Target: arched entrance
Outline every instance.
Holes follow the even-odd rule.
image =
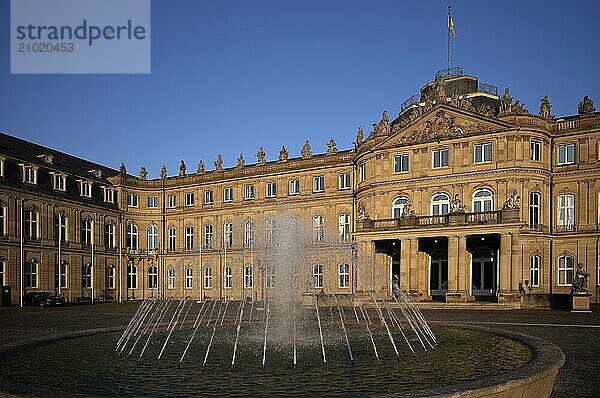
[[[448,287],[448,254],[446,250],[436,250],[431,254],[430,267],[430,291],[431,296],[440,296],[445,297]]]
[[[472,268],[471,272],[472,278],[472,292],[473,296],[496,296],[496,263],[497,259],[493,251],[488,248],[477,248],[472,255]]]

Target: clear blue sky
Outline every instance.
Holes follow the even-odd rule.
[[[452,44],[453,65],[461,65],[466,73],[502,88],[509,87],[513,96],[537,113],[540,98],[548,93],[555,116],[575,115],[580,98],[589,94],[600,110],[600,1],[377,1],[287,1],[153,0],[152,5],[152,73],[148,75],[10,75],[9,49],[9,0],[0,0],[0,52],[0,130],[11,134],[115,168],[123,161],[134,175],[144,163],[152,177],[158,177],[161,165],[166,164],[170,175],[176,174],[180,160],[185,159],[189,171],[195,171],[199,158],[212,170],[215,157],[221,152],[226,166],[233,166],[241,151],[251,164],[260,145],[264,146],[268,160],[275,159],[282,144],[296,157],[305,139],[309,139],[315,152],[324,152],[331,136],[341,148],[350,148],[359,124],[368,129],[385,108],[393,119],[398,113],[401,104],[446,65],[446,7],[451,4],[457,35]]]

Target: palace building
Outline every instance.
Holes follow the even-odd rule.
[[[414,96],[402,103],[399,114],[391,121],[386,111],[367,136],[360,127],[351,150],[339,150],[331,139],[324,154],[313,154],[307,140],[298,158],[290,158],[284,146],[275,160],[269,160],[261,147],[256,164],[246,164],[241,154],[235,167],[225,169],[220,154],[209,171],[202,162],[190,173],[182,160],[178,175],[168,176],[164,166],[159,179],[149,179],[143,166],[137,176],[103,166],[0,133],[0,281],[3,304],[19,304],[22,294],[34,291],[53,291],[69,301],[144,299],[150,297],[177,297],[261,300],[269,283],[269,256],[281,249],[276,237],[292,229],[291,239],[302,241],[304,251],[282,254],[301,257],[306,263],[306,276],[319,293],[367,297],[370,290],[391,299],[396,285],[419,301],[465,302],[483,300],[514,306],[548,306],[554,296],[568,295],[579,263],[590,275],[588,285],[593,301],[598,302],[600,218],[600,116],[587,96],[579,103],[576,116],[554,117],[547,95],[542,98],[538,112],[530,112],[506,90],[499,96],[497,88],[455,69],[441,71]]]

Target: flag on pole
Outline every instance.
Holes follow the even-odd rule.
[[[453,37],[456,37],[456,35],[454,27],[454,23],[451,16],[449,14],[448,16],[448,28],[452,34]]]

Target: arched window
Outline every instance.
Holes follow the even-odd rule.
[[[323,286],[323,265],[321,264],[317,264],[313,265],[313,280],[314,288],[322,288]]]
[[[105,247],[109,249],[111,249],[115,248],[115,226],[112,221],[109,221],[105,226]]]
[[[231,248],[232,247],[233,235],[233,224],[230,222],[225,222],[224,225],[224,243],[227,248]]]
[[[172,252],[176,251],[176,228],[174,227],[169,227],[168,232],[168,249],[171,253]]]
[[[575,196],[572,194],[564,194],[558,196],[558,204],[557,208],[558,214],[557,225],[560,230],[566,231],[570,231],[574,229],[575,225],[574,211],[575,201]]]
[[[207,290],[208,289],[212,288],[212,268],[209,266],[207,266],[204,271],[204,286]]]
[[[345,243],[344,242],[349,242],[350,232],[350,217],[348,213],[341,213],[339,216],[339,242]]]
[[[170,289],[174,289],[175,287],[175,278],[176,272],[174,268],[170,268],[169,270],[168,268],[168,283],[167,287]]]
[[[541,259],[539,255],[532,255],[530,261],[530,286],[533,287],[539,287],[540,279],[540,265]]]
[[[88,219],[83,219],[81,225],[81,244],[85,246],[87,246],[91,245],[92,231],[92,221]]]
[[[128,249],[133,250],[138,250],[138,227],[134,224],[129,224],[127,225],[126,234],[126,245]]]
[[[254,222],[251,220],[247,220],[244,224],[244,246],[247,247],[251,247],[253,246],[254,238]]]
[[[473,195],[472,202],[472,206],[473,212],[486,212],[494,210],[493,197],[493,193],[488,189],[480,189],[475,191]]]
[[[148,269],[148,288],[151,289],[157,289],[158,287],[158,270],[156,266],[157,265],[151,265]]]
[[[267,219],[266,222],[266,242],[267,244],[271,244],[274,242],[276,226],[276,223],[274,219]]]
[[[251,266],[246,266],[244,269],[244,288],[248,288],[248,289],[253,287],[253,267]]]
[[[536,192],[530,192],[529,211],[529,220],[530,228],[535,229],[539,228],[540,224],[540,217],[541,213],[540,210],[541,201],[541,197],[540,193]]]
[[[339,267],[339,287],[342,288],[347,288],[349,287],[350,275],[350,268],[348,264],[340,264]]]
[[[189,225],[185,227],[185,247],[186,251],[192,251],[194,246],[194,227],[191,225]]]
[[[437,193],[432,196],[431,202],[431,215],[444,215],[449,213],[450,199],[447,193]]]
[[[137,289],[137,267],[131,262],[129,262],[127,266],[127,288],[130,289]]]
[[[232,269],[230,266],[226,266],[225,269],[224,276],[225,288],[232,288]]]
[[[213,235],[213,228],[211,224],[206,224],[204,227],[204,234],[205,232],[204,240],[204,244],[206,249],[212,249]]]
[[[315,215],[313,218],[313,240],[316,244],[317,243],[323,242],[324,236],[324,217],[320,215]]]
[[[404,211],[404,207],[408,204],[410,203],[410,199],[405,196],[401,196],[393,200],[392,205],[392,217],[396,219],[401,218],[402,215]]]
[[[91,288],[92,283],[91,280],[91,264],[89,263],[85,264],[82,268],[82,288]]]
[[[147,233],[148,251],[154,251],[158,249],[158,227],[155,225],[150,225],[148,228]]]
[[[114,265],[110,264],[106,269],[106,289],[114,289],[115,287],[114,281],[115,275],[115,269]]]
[[[573,256],[569,255],[565,255],[558,257],[558,286],[569,286],[572,284],[574,275],[574,266],[575,260]]]

